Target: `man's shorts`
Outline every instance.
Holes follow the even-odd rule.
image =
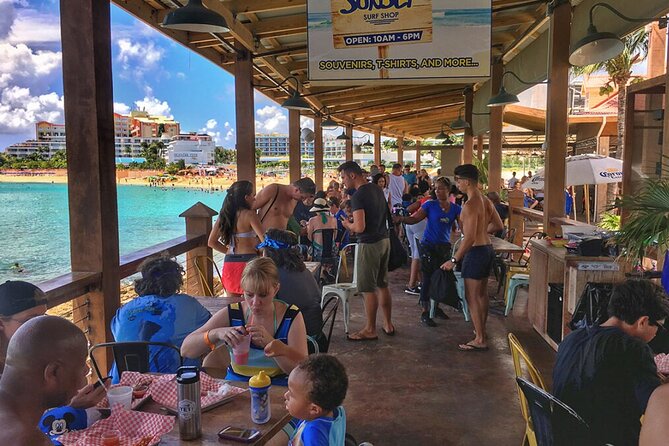
[[[406,225],[406,234],[409,244],[411,252],[410,258],[414,259],[420,259],[420,255],[416,241],[416,237],[421,240],[427,224],[427,219],[425,219],[413,225]]]
[[[254,254],[226,254],[224,260],[222,272],[222,285],[227,292],[239,295],[243,294],[241,282],[242,273],[247,263],[258,256]]]
[[[461,266],[461,277],[464,278],[480,280],[489,277],[495,254],[492,245],[481,245],[477,246],[472,246],[465,254]]]
[[[374,243],[360,243],[357,248],[358,261],[357,262],[357,287],[360,292],[373,292],[378,288],[386,288],[388,285],[388,265],[390,250],[390,240],[386,238]]]

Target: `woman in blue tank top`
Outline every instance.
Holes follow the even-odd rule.
[[[244,269],[241,280],[244,302],[232,304],[216,313],[210,320],[199,329],[192,333],[184,340],[181,351],[183,356],[189,358],[200,357],[224,344],[229,350],[230,362],[226,379],[246,381],[260,370],[264,370],[272,379],[273,384],[287,385],[287,376],[294,367],[307,356],[307,338],[304,320],[299,308],[274,299],[279,288],[279,279],[277,267],[271,259],[265,257],[255,259],[248,263]],[[246,363],[241,365],[232,353],[232,348],[239,344],[247,334],[251,336],[251,345]],[[208,365],[215,366],[215,361],[207,361]]]

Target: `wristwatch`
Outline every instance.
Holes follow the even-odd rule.
[[[453,256],[450,260],[453,264],[457,264],[458,262],[456,258],[454,257]]]

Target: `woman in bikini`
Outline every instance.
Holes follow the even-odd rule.
[[[243,292],[241,286],[241,276],[245,266],[252,259],[257,256],[257,245],[264,240],[264,233],[261,222],[253,208],[255,201],[255,191],[251,182],[243,180],[233,183],[228,190],[221,210],[208,239],[208,245],[213,249],[225,254],[222,275],[223,286],[229,296],[240,296]]]
[[[274,261],[267,257],[261,257],[253,260],[247,264],[243,272],[241,283],[244,290],[244,302],[231,304],[219,311],[199,329],[187,336],[182,345],[181,354],[187,358],[198,358],[213,351],[221,345],[225,345],[230,354],[222,355],[223,349],[217,350],[205,360],[205,365],[220,369],[230,360],[226,378],[230,380],[246,381],[261,370],[265,371],[275,385],[287,385],[287,376],[297,364],[307,357],[307,337],[304,319],[298,307],[294,305],[289,305],[275,298],[279,288],[279,275]],[[251,346],[246,364],[238,364],[231,350],[247,335],[251,335]]]

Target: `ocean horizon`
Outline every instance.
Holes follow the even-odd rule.
[[[29,183],[0,183],[0,208],[4,211],[0,220],[0,283],[9,280],[22,280],[38,283],[70,272],[69,222],[67,184]],[[208,192],[191,188],[160,188],[132,185],[118,185],[119,244],[121,256],[185,234],[185,221],[178,215],[199,201],[218,212],[225,196],[225,191]],[[19,272],[13,266],[17,262],[24,271]]]

